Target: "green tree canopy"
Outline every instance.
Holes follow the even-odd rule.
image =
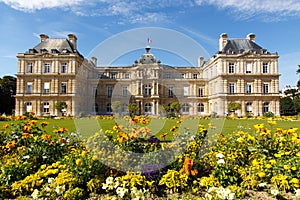
[[[12,112],[15,107],[15,99],[14,95],[16,94],[16,78],[12,76],[3,76],[3,78],[0,78],[0,113],[12,114]]]
[[[55,108],[60,112],[62,113],[60,114],[63,114],[63,110],[67,108],[67,106],[66,102],[62,101],[59,101],[55,104]]]
[[[228,111],[231,112],[235,112],[236,110],[240,110],[241,108],[241,104],[238,102],[230,102],[228,105]]]

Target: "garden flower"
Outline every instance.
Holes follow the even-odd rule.
[[[271,194],[275,196],[276,196],[280,193],[279,190],[275,189],[271,189]]]
[[[120,132],[117,139],[118,139],[118,141],[122,143],[126,140],[128,140],[128,137],[126,133],[122,132]]]
[[[266,164],[266,168],[270,169],[271,167],[272,169],[272,165],[270,164]]]
[[[82,164],[82,160],[81,159],[77,159],[76,161],[76,165],[79,166]]]
[[[92,159],[93,161],[97,161],[98,159],[98,157],[97,156],[93,156]]]
[[[5,129],[8,128],[9,125],[7,123],[3,125],[4,130]]]
[[[266,187],[267,185],[267,183],[259,183],[258,186],[261,187]]]
[[[292,178],[289,182],[292,184],[294,184],[294,187],[299,187],[300,185],[299,184],[299,180],[296,178]]]
[[[299,135],[295,133],[294,135],[293,133],[292,141],[297,144],[300,144],[300,135]]]
[[[55,190],[58,195],[60,195],[64,193],[65,189],[65,185],[61,186],[57,186]]]
[[[115,131],[117,131],[121,130],[121,126],[120,126],[116,123],[113,127],[114,132]]]
[[[272,126],[272,125],[276,125],[276,121],[274,120],[270,120],[269,119],[268,124]]]
[[[33,128],[29,125],[25,125],[23,129],[24,132],[30,133],[30,132],[32,129]]]
[[[22,136],[22,138],[29,138],[33,137],[33,135],[28,133],[23,133]]]
[[[225,164],[225,160],[223,159],[219,159],[217,162],[217,164]]]
[[[225,157],[224,156],[222,153],[218,153],[216,156],[216,157],[221,159]]]
[[[119,187],[116,189],[116,193],[118,194],[118,197],[119,195],[122,199],[128,191],[128,189],[125,189],[121,187]]]
[[[31,195],[32,198],[34,199],[38,199],[39,195],[39,192],[36,188]]]
[[[42,134],[42,139],[47,140],[51,139],[51,136],[46,134],[44,134],[43,136]]]
[[[7,142],[6,148],[7,148],[11,149],[15,147],[15,140],[12,141],[8,143]]]
[[[257,175],[261,178],[265,177],[265,173],[263,172],[258,172]]]
[[[50,123],[48,122],[41,122],[41,124],[43,127],[48,125]]]

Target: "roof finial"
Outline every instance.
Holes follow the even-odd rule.
[[[146,51],[146,53],[150,53],[150,49],[151,49],[149,45],[147,45],[145,49]]]

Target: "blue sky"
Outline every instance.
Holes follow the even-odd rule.
[[[287,85],[295,85],[299,78],[295,73],[300,62],[300,1],[296,0],[191,0],[148,0],[143,1],[131,0],[49,0],[45,1],[39,0],[0,0],[0,45],[0,76],[16,74],[17,70],[17,54],[35,46],[39,43],[39,34],[44,33],[54,38],[66,38],[69,33],[75,33],[78,38],[78,49],[84,56],[88,56],[95,47],[114,36],[128,30],[146,27],[158,27],[176,31],[186,35],[199,44],[212,56],[218,51],[218,38],[221,33],[227,33],[230,38],[244,38],[249,33],[256,33],[255,41],[270,52],[279,52],[279,72],[282,74],[280,78],[280,89]],[[153,49],[157,58],[166,64],[175,65],[184,65],[184,61],[171,56],[165,52]],[[134,51],[120,57],[114,64],[132,64],[135,59],[139,59],[139,55],[144,51]],[[154,46],[161,41],[150,35],[139,35],[147,46],[147,38],[151,37]],[[179,41],[173,41],[175,45]]]

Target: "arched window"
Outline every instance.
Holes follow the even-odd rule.
[[[107,113],[110,114],[112,111],[111,103],[107,103],[106,108]]]
[[[182,105],[182,112],[184,113],[188,113],[189,112],[189,108],[190,108],[189,104],[185,103]]]
[[[269,102],[264,102],[263,105],[263,113],[268,112],[269,112]]]
[[[252,103],[251,102],[247,102],[246,105],[246,112],[252,112]]]
[[[152,110],[152,106],[151,103],[146,103],[144,107],[145,113],[146,114],[151,114]]]
[[[204,104],[203,103],[199,103],[197,106],[197,111],[200,112],[204,112]]]
[[[27,102],[26,105],[26,112],[31,112],[32,110],[32,103],[31,102]]]

